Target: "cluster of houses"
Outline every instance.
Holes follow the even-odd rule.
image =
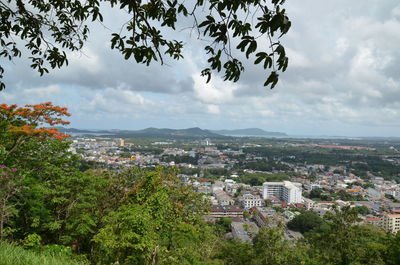
[[[312,210],[322,217],[327,212],[331,211],[334,204],[340,207],[348,205],[353,206],[365,206],[369,213],[361,217],[364,223],[378,226],[388,232],[395,233],[400,229],[400,203],[400,185],[395,182],[371,175],[368,181],[348,172],[345,166],[328,166],[320,164],[302,164],[285,162],[279,158],[275,158],[288,168],[287,172],[294,172],[289,181],[275,182],[266,182],[261,186],[253,186],[236,182],[238,176],[233,173],[228,178],[221,176],[220,180],[206,179],[196,174],[191,176],[181,175],[183,181],[188,185],[192,185],[196,191],[207,195],[212,205],[208,218],[213,219],[225,217],[233,218],[232,227],[232,235],[248,242],[260,227],[272,227],[285,224],[299,214],[299,209]],[[262,161],[268,159],[250,153],[246,153],[241,149],[233,150],[228,147],[219,149],[208,140],[197,145],[191,143],[189,150],[185,150],[181,147],[172,147],[173,142],[154,142],[149,145],[162,148],[162,152],[158,154],[142,152],[131,152],[133,144],[127,143],[122,139],[75,137],[71,147],[71,151],[82,155],[83,159],[102,163],[112,166],[121,166],[125,167],[138,166],[144,167],[160,165],[204,169],[210,169],[221,168],[230,170],[237,164],[244,164],[250,161]],[[357,200],[342,200],[326,201],[307,198],[306,194],[310,194],[315,189],[321,189],[325,194],[346,193]],[[196,158],[196,163],[191,164],[173,161],[165,162],[164,156],[175,157],[187,157]],[[299,238],[300,234],[286,229],[286,235],[288,239]],[[264,172],[245,168],[245,173],[276,173],[281,171]],[[253,144],[245,144],[241,148],[258,146]],[[249,214],[252,218],[244,218],[244,212]]]
[[[206,218],[212,220],[224,217],[230,217],[233,221],[231,227],[232,231],[230,235],[241,240],[250,242],[260,227],[274,227],[278,226],[285,227],[285,236],[289,239],[296,239],[302,237],[300,233],[287,229],[285,225],[303,210],[313,211],[322,217],[328,212],[332,211],[333,206],[340,208],[346,206],[354,207],[359,206],[363,206],[368,209],[368,214],[360,215],[360,224],[371,224],[381,228],[390,233],[395,233],[400,230],[400,203],[395,203],[390,200],[386,199],[384,195],[377,200],[370,200],[354,201],[345,201],[341,200],[329,201],[314,200],[304,197],[302,193],[305,186],[299,183],[289,181],[277,182],[266,182],[261,186],[252,186],[241,183],[237,183],[231,179],[226,179],[223,181],[213,181],[209,179],[199,178],[190,183],[199,192],[206,194],[212,203],[212,207],[209,214]],[[364,189],[360,188],[360,194],[368,195],[368,189]],[[325,187],[319,184],[310,188]],[[381,184],[382,180],[378,180]]]

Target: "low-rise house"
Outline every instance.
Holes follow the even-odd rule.
[[[400,213],[400,203],[387,203],[387,206],[390,211],[394,213]]]
[[[215,196],[215,197],[220,205],[225,206],[229,205],[233,205],[235,202],[225,191],[221,190],[218,190],[213,192],[213,193]]]
[[[296,217],[296,216],[300,214],[300,212],[285,211],[284,214],[285,217],[290,221]]]
[[[368,217],[363,220],[364,225],[365,224],[370,224],[378,227],[382,227],[382,220],[381,218],[373,217]]]
[[[237,184],[232,184],[228,183],[225,188],[225,190],[228,194],[232,196],[237,192],[239,185]]]
[[[225,206],[217,205],[213,205],[213,206],[210,212],[210,216],[213,217],[217,218],[224,217],[243,217],[243,210],[238,207],[233,205]]]
[[[257,225],[261,228],[262,227],[270,228],[272,227],[276,227],[279,225],[284,223],[283,218],[283,216],[271,208],[254,207],[250,209],[250,213],[252,213]]]
[[[312,209],[314,205],[314,201],[310,199],[303,197],[302,199],[305,206],[306,210],[308,210]]]

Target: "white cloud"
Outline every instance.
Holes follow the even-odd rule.
[[[55,97],[59,96],[64,92],[59,85],[51,85],[43,87],[24,88],[18,85],[13,90],[7,89],[4,91],[0,92],[0,100],[7,102],[19,104],[23,105],[28,104],[35,104],[40,102],[51,101]]]
[[[290,63],[290,67],[294,67],[305,68],[309,67],[312,65],[310,61],[306,56],[305,54],[300,53],[300,52],[290,48],[286,48],[286,52],[288,57],[289,57]]]
[[[349,41],[345,38],[341,37],[342,38],[337,39],[336,44],[336,55],[339,56],[343,56],[346,52],[348,49],[350,45]]]
[[[127,114],[134,114],[141,110],[145,107],[150,106],[154,104],[153,102],[145,98],[141,95],[132,91],[126,90],[119,88],[107,88],[107,89],[98,91],[93,94],[95,95],[90,95],[90,98],[86,101],[80,104],[80,108],[82,111],[86,111],[98,113],[105,113],[109,114],[111,113],[124,115]]]
[[[77,65],[78,70],[83,71],[81,70],[86,71],[93,74],[98,73],[103,69],[103,63],[100,59],[98,54],[96,54],[90,47],[86,47],[79,52],[75,52],[71,53],[68,55],[69,61],[70,64]]]
[[[204,103],[219,104],[224,103],[228,103],[234,99],[234,92],[237,88],[237,85],[231,82],[225,82],[219,77],[215,75],[213,77],[209,83],[206,83],[204,77],[201,77],[198,73],[192,75],[194,82],[194,94],[197,99]]]
[[[22,92],[25,94],[30,97],[34,97],[35,98],[37,97],[42,98],[54,96],[57,94],[61,93],[62,91],[59,85],[49,85],[51,86],[43,87],[39,87],[26,89]]]
[[[392,11],[393,12],[391,12],[394,17],[400,18],[400,5],[396,6]]]
[[[219,106],[215,105],[207,105],[207,112],[211,114],[218,114],[220,113],[220,109]]]
[[[185,59],[162,67],[155,65],[148,68],[123,59],[119,54],[109,51],[109,45],[104,45],[109,36],[102,30],[91,31],[91,40],[87,44],[83,55],[76,54],[70,57],[70,65],[65,69],[57,70],[45,78],[33,77],[24,67],[6,73],[13,75],[10,88],[0,94],[0,100],[8,102],[34,103],[56,99],[67,101],[83,118],[89,121],[94,117],[105,126],[122,127],[130,121],[140,119],[148,126],[189,127],[195,124],[204,127],[217,126],[221,128],[244,127],[262,127],[271,130],[285,130],[335,134],[335,131],[364,134],[368,131],[365,126],[374,127],[374,133],[389,134],[400,133],[400,79],[398,72],[400,61],[400,6],[396,0],[367,1],[329,0],[323,1],[306,0],[302,1],[288,1],[287,9],[293,20],[293,27],[282,40],[289,57],[289,68],[281,77],[278,86],[272,91],[261,86],[268,74],[260,67],[251,65],[252,61],[245,63],[246,71],[238,83],[224,82],[216,73],[207,85],[200,72],[206,61],[199,49],[201,45],[198,40],[191,40],[185,51]],[[79,92],[69,93],[71,87]],[[113,16],[110,10],[109,18]]]

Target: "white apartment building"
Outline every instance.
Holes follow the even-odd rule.
[[[396,233],[400,230],[400,214],[387,214],[383,216],[381,225],[382,227],[386,232],[395,234]]]
[[[262,206],[263,200],[263,199],[258,196],[257,196],[250,194],[245,194],[239,199],[241,203],[243,208],[245,209],[249,209],[256,206],[257,207],[258,207]]]
[[[274,196],[285,202],[290,204],[297,203],[301,203],[302,201],[302,191],[300,187],[298,187],[302,184],[295,184],[289,181],[285,181],[281,182],[267,182],[263,183],[263,199],[266,199],[272,196]]]

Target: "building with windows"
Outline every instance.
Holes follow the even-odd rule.
[[[400,230],[400,214],[387,214],[383,216],[381,224],[382,230],[383,228],[386,232],[395,234],[396,233]]]
[[[234,217],[238,218],[239,217],[243,217],[243,210],[238,207],[239,206],[229,205],[225,206],[217,205],[213,205],[209,216],[213,218],[229,217],[234,218]]]
[[[213,193],[219,205],[225,206],[230,205],[234,205],[234,201],[235,202],[225,191],[221,190],[217,190]]]
[[[244,209],[249,209],[253,207],[258,207],[262,206],[263,202],[263,200],[260,196],[247,193],[247,194],[242,195],[239,199],[239,200],[241,204]]]
[[[285,181],[281,182],[267,182],[263,183],[263,199],[267,199],[272,196],[276,197],[285,202],[289,204],[300,203],[302,202],[302,193],[301,184],[297,183],[293,183],[289,181]]]

